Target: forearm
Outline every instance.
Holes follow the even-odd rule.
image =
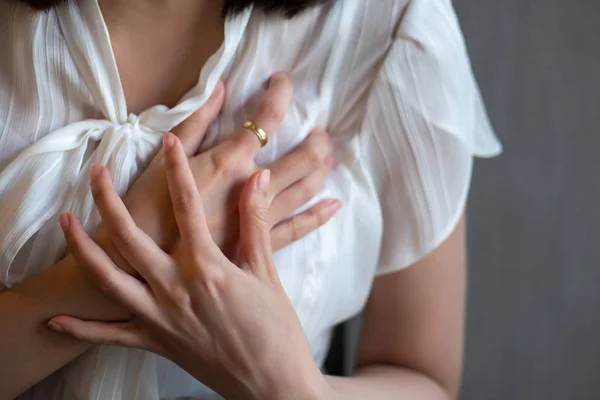
[[[338,377],[326,376],[326,389],[319,400],[360,400],[364,399],[381,400],[454,400],[457,396],[449,393],[435,380],[416,371],[390,366],[374,366],[360,369],[354,377]]]
[[[51,268],[16,287],[0,294],[0,394],[0,400],[11,399],[69,362],[89,348],[89,344],[72,339],[66,335],[58,335],[45,327],[51,317],[62,314],[77,316],[83,319],[106,320],[117,320],[128,318],[128,314],[106,297],[86,279],[71,257],[67,257]]]

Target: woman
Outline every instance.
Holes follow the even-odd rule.
[[[0,317],[11,322],[0,328],[0,343],[11,362],[0,361],[0,372],[12,375],[2,383],[5,398],[33,386],[26,396],[45,398],[161,398],[210,395],[203,383],[225,395],[246,397],[266,393],[257,388],[276,388],[266,394],[281,398],[315,385],[314,371],[323,363],[333,326],[366,307],[356,377],[345,379],[322,377],[328,398],[456,398],[461,368],[465,265],[463,209],[469,184],[473,155],[492,156],[500,150],[486,117],[451,4],[447,0],[325,1],[224,1],[104,1],[84,0],[55,4],[47,14],[35,13],[16,3],[2,3],[2,53],[12,55],[2,62],[2,86],[8,94],[0,102],[6,168],[0,177],[2,202],[11,206],[2,216],[0,229],[9,233],[2,242],[4,286],[11,286],[34,274],[32,269],[60,253],[62,243],[53,216],[65,210],[76,214],[91,231],[99,218],[92,205],[87,172],[93,162],[108,166],[118,192],[123,194],[164,134],[208,102],[181,135],[189,157],[195,151],[191,131],[202,132],[223,102],[218,80],[226,81],[227,97],[219,118],[203,142],[204,150],[222,140],[247,120],[254,122],[189,166],[197,168],[195,180],[204,201],[209,228],[211,209],[219,216],[227,191],[206,195],[202,184],[230,179],[228,189],[251,169],[236,174],[243,153],[250,160],[256,149],[255,125],[270,133],[277,125],[292,92],[286,79],[277,74],[266,91],[272,105],[257,107],[257,96],[264,82],[276,71],[286,71],[296,91],[281,125],[255,158],[258,165],[268,164],[298,145],[315,126],[326,126],[331,137],[336,164],[315,201],[338,197],[345,205],[329,223],[274,254],[274,265],[304,332],[292,328],[285,335],[271,323],[260,324],[263,335],[291,348],[275,359],[274,375],[247,372],[245,386],[218,372],[236,370],[224,364],[195,373],[197,368],[168,353],[203,382],[194,379],[169,362],[143,351],[101,346],[68,363],[87,347],[63,335],[37,332],[42,319],[65,314],[89,320],[116,321],[131,318],[129,310],[90,299],[93,288],[82,276],[71,286],[76,257],[87,270],[97,271],[89,260],[71,255],[61,264],[4,293],[0,299]],[[156,161],[130,191],[124,201],[134,220],[159,246],[179,252],[162,164]],[[72,319],[57,316],[50,325],[93,341],[133,345],[122,338],[106,336],[109,325],[83,325]],[[124,267],[130,262],[112,242],[120,237],[106,225],[107,233],[96,236],[112,261]],[[217,223],[210,233],[229,256],[228,223]],[[276,307],[248,307],[253,321],[268,321],[265,314]],[[52,287],[74,287],[62,298],[51,297]],[[34,355],[42,366],[36,373],[25,373]],[[72,235],[76,221],[70,216],[66,234]],[[143,216],[152,212],[160,216],[149,224]],[[69,185],[66,191],[55,189],[55,182]],[[299,335],[308,340],[310,348],[300,345]],[[155,182],[165,183],[150,197]],[[250,290],[248,304],[260,294]],[[274,189],[298,181],[292,177]],[[49,300],[64,307],[44,307]],[[20,93],[36,93],[24,101]],[[291,368],[298,359],[305,368]],[[24,140],[21,131],[35,132]],[[87,299],[74,308],[75,298]],[[135,238],[126,233],[123,244]],[[49,379],[34,385],[53,370]]]

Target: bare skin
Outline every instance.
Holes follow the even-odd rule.
[[[125,2],[112,0],[100,0],[99,2],[109,33],[129,112],[139,113],[157,104],[162,104],[172,107],[197,83],[200,71],[210,56],[216,52],[224,41],[224,21],[221,16],[221,1],[204,1],[184,0],[176,2],[160,0],[129,0]]]
[[[223,21],[218,14],[221,8],[215,3],[200,1],[182,1],[177,4],[186,8],[170,8],[171,2],[127,2],[130,7],[118,9],[120,2],[106,0],[100,3],[109,28],[130,113],[158,104],[172,105],[195,84],[201,67],[223,41]],[[0,330],[0,399],[11,399],[72,360],[89,348],[89,344],[58,336],[44,328],[50,317],[59,314],[67,314],[89,319],[116,321],[130,318],[130,312],[104,295],[91,284],[71,256],[67,256],[53,267],[10,290],[0,293],[0,317],[4,322]],[[327,221],[340,205],[325,202],[296,218],[280,222],[319,191],[331,165],[328,136],[322,131],[317,131],[295,151],[270,166],[273,176],[271,219],[273,247],[280,248],[308,233]],[[238,184],[248,178],[257,169],[252,160],[257,148],[257,139],[248,132],[241,132],[217,148],[192,159],[196,179],[201,182],[212,176],[220,176],[219,185],[212,188],[214,203],[209,214],[211,230],[222,247],[234,243],[237,237],[237,198],[231,194]],[[164,204],[166,189],[164,173],[160,168],[160,162],[154,162],[124,199],[135,218],[155,241],[167,247],[176,239],[173,229],[173,218]],[[196,153],[206,126],[212,122],[220,110],[223,99],[222,90],[204,107],[175,131],[187,147],[190,156]],[[256,116],[270,133],[278,125],[285,114],[291,93],[290,84],[283,78],[277,81]],[[149,59],[156,60],[156,53],[144,53],[139,57],[125,58],[133,50],[146,49],[159,52],[161,62],[143,63]],[[110,254],[112,250],[104,232],[100,230],[95,238]],[[121,21],[120,16],[132,16]],[[171,46],[174,41],[182,46]],[[144,7],[149,4],[157,7]]]
[[[377,279],[366,312],[366,320],[359,353],[359,368],[357,376],[349,378],[324,377],[314,363],[304,332],[282,288],[273,264],[264,216],[268,207],[264,172],[254,176],[247,184],[240,201],[241,221],[244,228],[241,244],[241,260],[234,266],[218,250],[209,236],[202,205],[204,194],[196,190],[178,144],[173,144],[164,146],[169,164],[169,186],[172,198],[186,198],[185,202],[173,202],[177,223],[184,239],[181,248],[169,254],[163,252],[137,228],[113,189],[108,175],[100,170],[92,184],[95,200],[120,252],[148,282],[148,288],[135,279],[127,279],[106,254],[89,239],[74,217],[65,215],[62,223],[70,248],[101,289],[129,308],[140,320],[118,324],[87,321],[65,316],[54,317],[48,325],[52,329],[93,343],[110,343],[149,350],[169,358],[224,397],[247,400],[260,399],[383,399],[416,398],[443,400],[457,398],[460,379],[465,281],[464,239],[465,225],[462,220],[453,234],[440,248],[420,262],[418,267]],[[130,239],[125,242],[116,232]]]
[[[466,272],[465,225],[463,220],[444,244],[427,257],[406,270],[376,278],[366,310],[366,322],[361,339],[358,377],[343,379],[331,378],[332,398],[354,399],[388,399],[407,398],[434,399],[452,399],[458,396],[462,366],[464,307]],[[148,11],[146,20],[140,20],[140,25],[136,27],[141,35],[149,34],[157,19],[153,17],[153,11]],[[115,14],[113,23],[117,24],[118,15],[126,16],[127,2],[119,2],[120,12]],[[134,0],[138,10],[148,3],[144,0]],[[203,1],[194,1],[196,7],[202,8]],[[220,5],[215,4],[212,13],[213,17]],[[117,3],[110,0],[104,0],[104,4]],[[162,1],[163,6],[170,1]]]
[[[356,377],[346,378],[325,377],[323,381],[308,373],[306,382],[289,382],[287,378],[278,380],[298,389],[298,393],[307,397],[329,399],[384,399],[413,398],[437,400],[455,399],[458,395],[462,365],[465,284],[466,276],[465,224],[463,220],[444,244],[427,257],[406,270],[376,278],[367,307],[359,354],[359,367]],[[12,291],[0,294],[0,320],[16,322],[3,325],[0,331],[1,354],[9,354],[0,363],[0,376],[7,377],[5,385],[0,385],[0,399],[9,399],[66,363],[88,348],[88,344],[65,335],[48,332],[42,325],[54,315],[68,315],[86,320],[116,321],[131,314],[85,278],[70,256],[53,268]],[[174,61],[167,72],[160,70],[152,71],[152,78],[162,83],[148,89],[142,79],[138,82],[131,77],[139,67],[125,59],[126,50],[119,37],[129,38],[127,28],[119,19],[129,4],[136,4],[137,16],[148,3],[145,18],[140,18],[135,28],[139,38],[157,39],[158,35],[167,34],[169,42],[184,39],[188,49],[199,43],[189,43],[182,19],[169,18],[167,5],[177,14],[176,2],[136,0],[132,3],[106,0],[101,3],[109,27],[130,111],[138,111],[156,103],[171,105],[191,87],[194,73],[182,74],[172,86],[165,83],[174,79],[171,72],[189,61],[189,52],[183,50],[171,57]],[[118,338],[86,333],[71,320],[59,319],[65,332],[90,341],[119,343]],[[197,54],[195,75],[222,38],[219,34],[218,24],[213,22],[205,50]],[[207,1],[181,1],[182,7],[207,7]],[[204,17],[214,16],[214,9],[204,8]],[[188,32],[201,22],[194,21],[187,25]],[[188,12],[196,17],[202,13]]]
[[[69,254],[61,261],[44,272],[7,291],[0,293],[0,318],[5,322],[0,327],[0,399],[11,399],[63,366],[88,349],[90,344],[56,335],[44,327],[53,315],[65,314],[93,320],[118,321],[130,319],[131,313],[105,295],[92,284]],[[273,200],[268,217],[273,247],[280,248],[298,239],[327,222],[341,205],[334,200],[325,200],[306,212],[289,219],[281,220],[314,196],[321,188],[330,167],[328,136],[322,131],[317,130],[298,148],[270,166],[274,177],[269,196]],[[237,209],[231,207],[231,202],[237,202],[238,191],[234,190],[239,182],[247,179],[256,169],[253,159],[260,146],[258,139],[247,130],[241,129],[230,138],[207,152],[187,158],[197,183],[215,182],[210,189],[211,206],[207,204],[207,217],[213,237],[224,247],[237,241],[237,224],[231,223],[231,218],[237,220]],[[139,224],[152,239],[166,248],[177,242],[177,234],[173,232],[173,217],[166,185],[166,178],[159,154],[133,186],[124,200]],[[284,115],[291,96],[291,85],[283,75],[273,79],[263,104],[254,116],[270,133],[282,120],[277,117]],[[190,155],[194,154],[204,131],[219,112],[223,99],[222,95],[216,95],[176,131],[185,143]],[[110,255],[115,253],[107,234],[102,230],[95,235],[96,240]],[[122,258],[119,264],[124,270],[134,272]]]

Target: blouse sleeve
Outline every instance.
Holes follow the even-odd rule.
[[[377,273],[384,274],[410,266],[440,245],[454,229],[464,210],[470,182],[473,156],[490,157],[501,153],[501,148],[488,119],[480,93],[471,68],[463,37],[450,0],[411,0],[396,31],[393,43],[370,92],[361,141],[361,158],[366,164],[380,199],[384,224],[382,245]]]

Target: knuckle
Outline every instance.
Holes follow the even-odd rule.
[[[83,245],[80,238],[75,234],[71,231],[67,234],[66,238],[69,250],[69,251],[74,257],[77,261],[87,266],[86,260],[85,253],[82,249]]]
[[[313,133],[318,139],[322,141],[324,145],[329,145],[330,143],[330,137],[327,131],[321,128],[318,128],[314,130]]]
[[[274,86],[288,84],[291,88],[291,83],[290,79],[285,72],[276,72],[271,76],[270,81],[270,86]]]
[[[294,242],[300,239],[301,235],[300,234],[297,218],[297,217],[294,216],[287,221],[286,224],[288,232],[289,232],[290,242]]]
[[[314,170],[322,165],[329,152],[329,139],[325,136],[321,136],[313,134],[306,143],[304,150],[306,157],[307,161]]]
[[[173,209],[179,212],[187,213],[192,211],[196,209],[197,203],[197,196],[190,192],[182,192],[172,198]]]
[[[318,192],[317,180],[305,179],[298,183],[298,196],[301,202],[305,203],[312,199]]]
[[[181,284],[177,283],[171,283],[164,286],[166,296],[165,297],[166,301],[168,301],[174,309],[183,309],[190,301],[189,295],[187,291],[183,288]]]
[[[206,274],[205,283],[212,294],[220,293],[227,282],[224,270],[220,267],[216,266],[212,266]]]
[[[207,128],[209,117],[206,103],[204,105],[189,117],[184,123],[184,124],[188,125],[188,128],[194,130],[203,130]]]
[[[267,208],[261,206],[251,205],[248,211],[249,214],[252,218],[253,223],[259,226],[268,226],[269,222],[269,213]]]
[[[179,136],[186,133],[191,132],[203,132],[207,127],[207,113],[203,106],[197,111],[191,115],[188,119],[184,121],[173,130],[173,133]]]
[[[272,90],[278,91],[290,96],[293,92],[294,88],[291,80],[287,74],[279,72],[272,75],[270,79],[269,86]]]
[[[238,163],[237,152],[233,152],[229,153],[219,153],[213,154],[212,159],[213,166],[215,170],[219,176],[230,177],[235,175],[236,173]]]
[[[253,224],[263,226],[270,226],[270,208],[266,206],[263,201],[257,199],[253,196],[248,197],[242,196],[239,201],[239,208],[249,219]]]
[[[164,162],[165,166],[168,170],[176,170],[181,168],[184,166],[179,157],[166,155],[164,158]]]
[[[320,227],[324,225],[329,219],[328,214],[325,212],[321,211],[314,214],[314,222],[315,220],[314,227],[315,229]]]
[[[308,141],[312,143],[317,147],[324,150],[324,154],[328,154],[326,150],[328,150],[331,144],[329,135],[325,130],[321,129],[315,129],[311,134]]]
[[[207,262],[204,259],[204,263],[200,267],[200,277],[197,281],[209,298],[214,299],[221,297],[221,292],[222,294],[227,283],[227,281],[225,272],[218,262]]]
[[[108,337],[103,338],[102,343],[103,345],[108,346],[117,346],[121,343],[120,342],[117,337],[110,336]]]
[[[258,113],[261,117],[271,121],[279,123],[284,119],[287,111],[284,105],[280,103],[276,103],[271,101],[264,101],[259,108]]]
[[[319,149],[313,148],[309,148],[309,150],[307,153],[307,161],[311,167],[311,168],[316,169],[322,164],[324,157],[321,156]]]
[[[125,246],[129,246],[133,243],[135,235],[133,229],[126,224],[122,223],[114,227],[114,233],[115,237],[121,245]]]
[[[99,277],[101,278],[96,279],[98,286],[102,291],[110,296],[116,295],[117,291],[117,284],[112,279],[105,277]]]

